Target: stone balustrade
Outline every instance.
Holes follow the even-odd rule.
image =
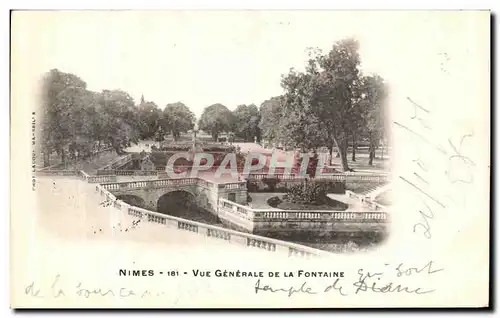
[[[115,196],[101,185],[99,183],[96,187],[96,192],[98,192],[99,193],[101,197],[105,197],[106,199],[106,201],[114,203],[113,204],[113,205],[115,204],[117,200]],[[120,205],[125,203],[121,201],[118,204]]]
[[[153,180],[131,181],[127,182],[105,183],[101,184],[105,189],[110,190],[130,189],[153,188],[158,188],[171,186],[188,185],[198,184],[198,178],[183,178],[181,179],[163,179]]]
[[[242,189],[246,189],[246,182],[239,182],[235,183],[226,183],[224,184],[224,188],[227,190]]]
[[[359,200],[361,203],[375,211],[378,211],[387,210],[387,207],[378,203],[374,201],[369,197],[362,195],[360,195],[348,190],[346,190],[346,194],[351,198],[355,198]]]
[[[256,209],[235,203],[225,199],[219,199],[219,212],[227,213],[231,213],[243,218],[255,221],[264,220],[279,220],[286,221],[293,220],[324,221],[328,220],[358,222],[385,222],[388,218],[388,213],[379,211],[371,212],[356,212],[334,211],[322,210],[314,211],[292,210],[278,210]]]
[[[77,176],[79,175],[79,171],[77,170],[37,170],[36,173],[37,176]]]
[[[100,175],[98,176],[88,176],[87,178],[87,182],[90,183],[95,183],[112,182],[116,182],[117,180],[117,176],[115,175]]]
[[[102,184],[105,189],[110,190],[130,189],[153,188],[157,188],[173,186],[192,185],[197,185],[208,188],[214,188],[221,187],[227,190],[242,189],[246,189],[246,182],[232,182],[224,184],[220,184],[211,182],[207,180],[200,178],[180,178],[176,179],[161,179],[153,180],[131,181],[127,182],[105,183]]]
[[[96,175],[107,175],[126,176],[157,176],[160,172],[156,170],[98,170]]]
[[[336,174],[321,176],[317,176],[314,178],[310,178],[310,180],[325,180],[343,182],[370,182],[383,183],[388,182],[389,178],[388,174],[359,174]],[[281,174],[275,173],[274,175],[270,175],[266,173],[250,173],[245,179],[252,180],[259,180],[275,178],[279,180],[285,181],[304,181],[307,177],[300,176],[293,174]]]
[[[301,245],[278,240],[246,233],[236,231],[220,227],[197,222],[151,211],[141,208],[132,206],[119,200],[121,210],[134,217],[149,222],[154,223],[179,230],[188,231],[203,236],[228,242],[227,243],[241,245],[250,248],[257,248],[271,252],[280,253],[292,257],[314,257],[331,255],[330,253]]]
[[[188,231],[211,238],[225,241],[229,243],[241,245],[251,248],[255,248],[287,255],[291,257],[305,257],[330,255],[330,253],[300,245],[266,237],[232,230],[167,215],[130,205],[116,198],[110,191],[117,190],[124,188],[137,189],[143,188],[166,187],[172,185],[199,185],[218,188],[218,184],[199,178],[184,178],[182,179],[166,179],[142,181],[124,182],[118,183],[116,182],[97,184],[95,188],[96,192],[108,202],[112,208],[123,211],[132,216],[151,223],[155,223],[180,230]],[[252,224],[256,222],[299,220],[312,221],[323,221],[327,220],[334,221],[367,222],[387,222],[387,213],[381,211],[365,212],[319,211],[308,211],[256,209],[220,198],[217,205],[220,215],[229,214]],[[49,171],[56,175],[77,175],[89,183],[106,181],[115,178],[117,175],[107,175],[91,176],[83,171],[70,170],[60,171]],[[246,182],[233,182],[223,185],[225,189],[235,189],[246,188]],[[347,193],[351,196],[356,194]]]

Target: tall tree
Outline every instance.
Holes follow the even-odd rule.
[[[163,112],[163,116],[168,127],[164,127],[165,129],[169,129],[173,137],[176,142],[179,138],[181,133],[185,133],[190,130],[194,128],[195,120],[195,116],[186,105],[180,102],[176,102],[178,103],[167,104]]]
[[[385,104],[388,92],[387,86],[382,78],[377,75],[363,77],[362,83],[363,99],[361,103],[363,107],[363,117],[365,121],[365,127],[364,136],[369,140],[369,165],[372,165],[375,157],[375,150],[379,147],[380,143],[384,137],[385,131]]]
[[[359,75],[358,69],[360,62],[358,51],[358,43],[353,39],[345,39],[335,43],[329,53],[312,56],[307,64],[305,73],[292,71],[282,79],[282,85],[285,91],[283,102],[283,106],[287,116],[282,117],[285,121],[287,139],[294,145],[310,149],[325,144],[331,147],[336,146],[340,154],[342,168],[345,172],[349,170],[347,158],[348,139],[351,128],[351,119],[349,115],[354,103],[354,91]]]
[[[160,121],[163,115],[162,111],[158,107],[154,102],[148,101],[149,102],[144,101],[144,96],[141,96],[141,102],[138,108],[140,135],[142,139],[147,139],[152,138],[160,125]]]
[[[349,134],[351,142],[352,150],[352,157],[351,159],[354,163],[356,160],[356,153],[358,141],[363,137],[366,129],[365,125],[366,121],[364,117],[365,109],[364,101],[366,97],[366,94],[364,84],[364,77],[360,77],[359,80],[355,81],[353,87],[352,103],[350,108],[348,110],[346,116],[348,116],[349,123]]]
[[[278,142],[280,138],[280,127],[279,123],[281,119],[281,97],[277,96],[263,102],[260,106],[259,112],[260,114],[259,128],[261,132],[261,137],[271,142]]]
[[[44,167],[50,164],[49,159],[50,154],[55,151],[60,155],[63,163],[65,162],[65,146],[72,140],[73,136],[70,130],[70,119],[69,115],[72,104],[71,94],[76,91],[80,96],[86,88],[86,83],[76,75],[62,72],[56,69],[53,69],[46,73],[43,78],[42,91],[43,115],[41,120],[42,148],[44,163]]]
[[[212,135],[213,141],[217,141],[220,133],[230,131],[232,126],[234,122],[234,118],[232,113],[225,105],[219,104],[214,104],[205,108],[203,112],[199,121],[198,128]]]
[[[258,108],[253,104],[249,105],[240,105],[233,111],[234,123],[234,129],[236,137],[242,138],[246,141],[254,141],[255,136],[260,141],[260,127],[259,129],[260,116]]]
[[[123,152],[123,148],[127,146],[131,142],[137,142],[139,127],[138,113],[132,98],[128,93],[120,90],[105,90],[100,94],[99,101],[101,110],[105,115],[106,121],[107,137],[107,141],[116,151],[119,155]]]

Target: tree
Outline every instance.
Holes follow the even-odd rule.
[[[369,142],[369,165],[372,165],[375,157],[375,151],[379,146],[381,141],[384,137],[385,131],[385,111],[385,103],[387,96],[387,87],[382,78],[377,75],[369,76],[364,77],[362,82],[363,100],[360,102],[363,107],[363,117],[365,121],[365,125],[366,129],[364,133]]]
[[[158,107],[155,103],[150,101],[146,102],[144,99],[144,96],[141,96],[141,102],[138,107],[139,125],[140,135],[141,139],[147,139],[152,138],[160,125],[160,121],[163,115],[162,111]]]
[[[185,133],[190,130],[194,128],[195,119],[195,115],[189,109],[186,105],[180,102],[176,102],[178,103],[167,104],[163,112],[163,116],[168,127],[164,127],[165,129],[169,129],[173,137],[176,142],[179,138],[181,133]]]
[[[311,149],[326,144],[330,147],[336,146],[340,154],[342,169],[348,172],[347,152],[349,133],[351,129],[351,119],[349,115],[354,103],[354,89],[359,77],[359,72],[358,68],[360,63],[357,40],[345,39],[335,43],[329,53],[312,55],[307,65],[305,73],[301,73],[291,70],[289,74],[283,78],[282,85],[285,91],[282,103],[286,116],[282,116],[282,126],[286,127],[286,139],[294,145],[302,148]]]
[[[99,97],[100,113],[103,113],[105,118],[106,136],[106,142],[114,148],[118,154],[122,153],[124,148],[131,142],[137,142],[138,138],[139,126],[138,113],[132,97],[126,92],[119,90],[104,90]]]
[[[260,105],[259,111],[260,115],[259,128],[261,132],[261,138],[263,138],[270,142],[280,142],[280,125],[279,125],[281,118],[281,97],[277,96],[265,101]]]
[[[353,84],[353,90],[352,105],[348,110],[346,116],[348,116],[349,123],[349,133],[351,141],[352,149],[352,157],[351,159],[354,163],[356,160],[356,152],[358,140],[363,136],[366,129],[365,125],[366,123],[364,116],[365,109],[364,108],[364,101],[366,97],[366,94],[364,86],[364,78],[362,77],[357,81]]]
[[[61,161],[65,164],[65,147],[71,140],[73,136],[71,131],[70,112],[72,105],[72,99],[71,95],[75,93],[82,95],[86,88],[86,83],[77,76],[73,74],[62,72],[56,69],[53,69],[44,75],[42,85],[42,93],[43,113],[41,121],[42,149],[44,162],[44,166],[50,165],[50,154],[55,150],[61,157]],[[81,99],[80,96],[77,100]]]
[[[154,113],[158,112],[154,103],[145,101],[142,97],[140,108],[136,107],[132,98],[128,93],[120,90],[105,90],[99,93],[87,90],[86,83],[76,75],[54,69],[43,75],[42,98],[43,108],[41,121],[41,143],[44,160],[44,166],[50,165],[49,158],[54,151],[61,156],[62,163],[66,163],[66,155],[82,157],[90,156],[96,145],[100,148],[101,142],[115,148],[118,154],[132,142],[138,142],[139,132],[144,133],[145,126],[153,126],[156,121]],[[152,118],[148,117],[151,112]]]
[[[218,137],[221,132],[226,132],[230,131],[234,121],[233,115],[229,109],[225,106],[221,104],[214,104],[205,108],[202,114],[198,124],[199,128],[207,133],[211,134],[214,141],[218,141]]]
[[[242,138],[246,141],[253,141],[256,136],[259,141],[261,135],[259,126],[260,118],[259,110],[257,108],[254,104],[249,105],[240,105],[233,111],[234,123],[234,129],[236,137]]]

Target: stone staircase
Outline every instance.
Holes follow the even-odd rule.
[[[390,189],[390,184],[386,183],[382,184],[378,184],[371,186],[373,187],[368,188],[364,191],[357,194],[363,197],[368,198],[372,200],[374,200],[376,196],[380,195],[379,194],[384,192]]]

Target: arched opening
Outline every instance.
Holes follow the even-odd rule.
[[[191,220],[208,224],[221,225],[221,223],[217,216],[205,210],[197,205],[194,195],[185,191],[180,190],[167,193],[160,197],[157,204],[157,211],[160,213]]]
[[[118,195],[116,198],[119,200],[121,200],[128,204],[142,208],[147,208],[145,201],[141,197],[134,195]]]

